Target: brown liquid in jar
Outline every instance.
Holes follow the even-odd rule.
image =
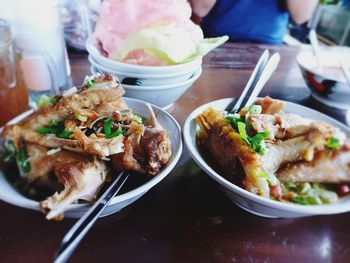
[[[12,42],[11,33],[8,24],[2,19],[0,19],[0,127],[7,123],[7,122],[26,110],[28,107],[28,92],[19,65],[20,55],[16,53]]]
[[[20,72],[17,62],[16,77],[16,83],[14,87],[10,87],[0,81],[0,126],[2,126],[15,117],[26,110],[28,107],[28,92],[23,79]],[[0,79],[3,78],[5,70],[3,65],[0,64]]]

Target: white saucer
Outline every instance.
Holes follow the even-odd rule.
[[[348,104],[342,103],[331,101],[327,99],[326,99],[319,95],[315,93],[311,93],[311,96],[317,100],[318,101],[324,104],[333,108],[341,109],[342,110],[346,110],[350,109],[350,105]]]

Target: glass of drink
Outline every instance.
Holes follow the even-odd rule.
[[[44,94],[49,96],[67,89],[71,87],[70,68],[64,39],[63,28],[57,0],[2,0],[3,4],[0,7],[0,17],[5,18],[10,25],[14,41],[21,54],[20,67],[21,67],[26,85],[29,91],[29,98],[31,102],[35,102],[40,96]]]
[[[24,111],[28,108],[28,91],[26,86],[22,77],[22,73],[19,66],[20,56],[14,49],[10,28],[6,21],[0,18],[0,126],[3,126],[7,122]]]

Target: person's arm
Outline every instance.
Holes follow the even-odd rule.
[[[207,15],[213,7],[215,4],[217,0],[191,0],[188,2],[190,2],[192,9],[193,13],[199,17],[201,17],[201,18]]]
[[[286,4],[288,12],[292,19],[296,24],[301,24],[307,22],[311,17],[319,1],[317,0],[286,0]]]

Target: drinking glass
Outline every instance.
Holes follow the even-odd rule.
[[[62,25],[57,0],[1,0],[5,2],[0,6],[0,17],[4,18],[9,22],[15,43],[21,54],[20,66],[22,70],[31,101],[36,101],[41,94],[51,95],[63,91],[71,86],[71,74],[64,38]]]

